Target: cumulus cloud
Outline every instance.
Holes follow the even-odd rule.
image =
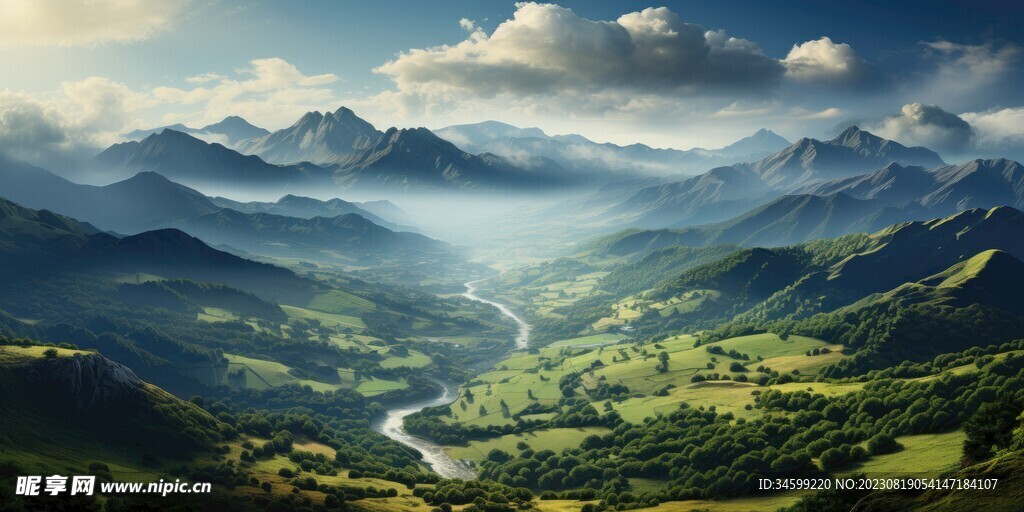
[[[981,150],[1003,154],[1017,159],[1024,158],[1024,106],[1011,108],[996,109],[980,112],[970,112],[961,114],[961,117],[971,124],[976,132],[977,147]]]
[[[761,88],[773,84],[785,71],[777,60],[767,57],[755,43],[685,22],[667,8],[650,8],[626,14],[613,21],[599,21],[582,18],[569,9],[553,4],[519,3],[512,18],[502,23],[489,35],[477,26],[461,43],[422,49],[411,49],[374,70],[391,78],[401,90],[441,89],[488,97],[507,92],[522,95],[598,91],[610,89],[681,94],[691,94],[732,89]]]
[[[912,103],[903,106],[899,114],[888,116],[877,125],[868,129],[884,137],[898,141],[904,144],[925,146],[946,154],[960,154],[973,148],[975,134],[971,124],[955,114],[946,111],[938,106],[918,103]]]
[[[820,39],[809,41],[793,46],[783,61],[786,68],[786,76],[800,81],[841,82],[847,82],[858,78],[863,74],[864,65],[850,45],[843,43],[834,43],[830,37],[821,37]]]
[[[63,98],[62,103],[67,125],[79,132],[87,135],[98,144],[111,143],[117,138],[117,134],[129,122],[131,113],[156,105],[155,101],[144,94],[132,90],[124,84],[102,77],[89,77],[80,81],[63,83],[61,87]]]
[[[196,86],[191,88],[160,86],[151,91],[152,98],[162,103],[199,108],[198,114],[188,113],[165,117],[165,121],[190,121],[200,123],[216,122],[229,115],[240,115],[254,122],[267,124],[272,126],[289,124],[305,111],[322,109],[336,102],[336,91],[328,86],[339,81],[339,77],[333,73],[308,75],[300,71],[297,67],[281,58],[263,58],[250,61],[247,67],[235,70],[238,77],[233,78],[215,73],[208,73],[186,78],[186,82]]]
[[[1024,106],[954,114],[936,105],[912,103],[903,106],[900,112],[886,117],[880,121],[862,123],[869,131],[904,144],[925,146],[953,159],[1006,157],[1017,159],[1024,158]]]
[[[17,156],[24,158],[55,150],[61,147],[66,141],[65,131],[58,121],[58,114],[41,103],[26,95],[5,90],[0,93],[0,150],[10,153],[18,152]]]
[[[82,80],[62,83],[58,90],[34,95],[9,91],[0,91],[0,151],[45,167],[72,168],[81,165],[99,150],[122,139],[122,134],[133,129],[150,126],[139,121],[138,117],[161,118],[163,124],[182,122],[196,126],[219,121],[229,115],[242,115],[252,122],[269,126],[286,126],[306,111],[328,108],[339,103],[334,89],[328,87],[340,79],[334,74],[307,75],[282,58],[267,58],[250,61],[246,67],[237,70],[234,79],[214,72],[183,79],[192,87],[180,88],[162,86],[136,90],[106,77],[89,77]]]
[[[5,90],[0,92],[0,153],[52,169],[63,170],[76,167],[93,156],[97,148],[116,140],[116,134],[102,131],[107,124],[91,116],[107,107],[96,105],[89,106],[93,109],[87,115],[77,102],[93,95],[83,92],[96,84],[69,84],[64,85],[76,94],[85,94],[72,98],[61,96],[54,100],[44,101],[29,95]]]
[[[168,29],[190,3],[186,0],[127,0],[105,1],[71,0],[4,0],[0,5],[0,47],[21,46],[62,46],[85,45],[144,40],[161,31]]]
[[[0,150],[30,154],[69,150],[79,147],[100,147],[119,140],[118,134],[130,120],[130,114],[156,104],[144,94],[133,91],[123,84],[101,77],[89,77],[80,81],[62,83],[59,92],[42,99],[31,95],[4,90],[0,94]]]

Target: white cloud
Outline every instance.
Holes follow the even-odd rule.
[[[0,91],[0,151],[21,152],[23,156],[59,149],[66,141],[65,129],[60,125],[59,113],[27,95],[6,91]]]
[[[90,134],[98,143],[111,142],[130,120],[129,114],[157,104],[143,93],[133,91],[125,85],[102,77],[90,77],[80,81],[63,83],[61,89],[64,97],[62,101],[67,123],[80,132]]]
[[[23,46],[66,46],[99,44],[111,42],[126,42],[148,39],[158,32],[168,29],[187,7],[190,2],[186,0],[121,0],[101,1],[79,0],[5,0],[0,3],[0,47]]]
[[[970,150],[974,143],[974,130],[968,122],[955,114],[946,111],[938,106],[919,103],[912,103],[903,106],[899,114],[888,116],[876,125],[867,127],[869,131],[904,144],[925,146],[943,153],[955,155]]]
[[[123,84],[101,77],[89,77],[80,81],[62,83],[59,92],[41,97],[5,90],[0,93],[0,115],[4,120],[0,129],[7,134],[0,136],[0,150],[13,151],[24,149],[30,152],[43,152],[53,150],[67,150],[85,146],[100,147],[118,140],[120,131],[131,121],[130,114],[154,105],[153,101],[142,93],[134,92]],[[24,133],[18,136],[19,126]]]
[[[184,82],[195,85],[189,88],[160,87],[134,90],[123,84],[104,77],[89,77],[80,81],[64,82],[57,91],[32,95],[7,91],[0,92],[0,150],[38,164],[49,165],[55,158],[67,160],[67,155],[92,157],[99,149],[121,140],[121,135],[133,129],[150,127],[158,123],[138,121],[141,116],[152,120],[162,115],[162,125],[177,122],[198,126],[218,121],[229,115],[241,115],[252,122],[273,127],[289,125],[304,112],[336,107],[340,103],[335,90],[327,87],[340,79],[334,74],[306,75],[293,65],[279,58],[254,59],[233,78],[213,73],[208,73],[186,78]]]
[[[830,37],[821,37],[820,39],[809,41],[793,46],[783,61],[786,68],[786,76],[798,80],[806,81],[847,82],[859,78],[863,72],[863,62],[859,59],[851,46],[844,43],[834,43]]]
[[[468,32],[474,32],[476,27],[475,22],[472,20],[465,18],[461,18],[459,21],[459,26]]]
[[[732,135],[694,127],[699,123],[720,122],[743,130],[798,121],[809,125],[838,116],[832,100],[818,101],[816,95],[807,94],[808,88],[834,88],[844,82],[838,77],[856,78],[865,66],[848,45],[832,43],[846,64],[846,75],[836,70],[842,66],[830,60],[811,62],[809,51],[821,42],[805,43],[789,63],[766,55],[756,42],[686,21],[667,7],[648,8],[607,20],[587,19],[559,5],[526,2],[517,4],[513,15],[488,32],[468,20],[459,24],[469,33],[458,43],[407,50],[373,70],[393,80],[394,88],[349,103],[372,118],[439,126],[492,119],[557,127],[564,131],[585,131],[592,137],[621,142],[648,141],[667,146],[712,145],[732,142]],[[828,76],[830,80],[810,80],[812,76]],[[676,138],[686,131],[685,141]]]
[[[1005,82],[1016,68],[1023,52],[1019,46],[1009,43],[1000,46],[990,43],[975,45],[960,44],[942,40],[922,43],[926,50],[926,57],[934,61],[936,66],[933,72],[924,77],[923,85],[915,91],[916,95],[926,101],[941,103],[947,106],[966,108],[976,108],[979,100],[997,94],[1002,90],[1015,87],[1015,84]]]
[[[119,139],[118,132],[127,118],[126,105],[131,104],[133,96],[124,94],[127,90],[120,84],[94,77],[82,81],[63,84],[61,92],[48,99],[41,99],[31,95],[4,90],[0,92],[0,152],[55,170],[77,170],[94,155],[98,149]]]
[[[986,137],[992,139],[999,139],[1024,135],[1024,107],[1017,107],[992,110],[984,112],[968,112],[960,116],[973,125]]]
[[[973,77],[978,79],[987,80],[1000,77],[1005,72],[1020,58],[1021,48],[1012,44],[1007,44],[997,48],[991,43],[975,45],[959,44],[944,40],[921,43],[944,58],[940,65],[940,72],[959,77]]]
[[[977,145],[979,149],[998,152],[1005,152],[1005,156],[1010,156],[1014,158],[1024,158],[1024,106],[1010,108],[996,109],[980,112],[971,112],[965,113],[960,116],[974,127],[977,137]]]
[[[761,89],[771,86],[784,70],[779,62],[766,56],[756,44],[685,22],[667,8],[650,8],[626,14],[613,21],[596,21],[577,16],[572,10],[551,4],[519,3],[512,19],[504,21],[489,35],[478,27],[459,44],[409,50],[374,70],[393,79],[401,92],[444,89],[486,98],[509,92],[521,96],[620,90],[674,94],[716,93],[724,89]]]
[[[339,77],[333,73],[306,75],[295,66],[281,58],[264,58],[251,60],[247,67],[234,70],[238,76],[233,78],[214,73],[208,73],[187,78],[186,82],[197,85],[192,88],[159,86],[150,91],[153,98],[166,104],[198,107],[199,113],[175,114],[163,117],[165,122],[187,121],[204,124],[218,121],[229,115],[240,115],[255,123],[271,126],[288,125],[306,111],[330,108],[337,102],[335,88],[325,87],[340,81]]]

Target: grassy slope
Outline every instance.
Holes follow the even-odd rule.
[[[901,436],[896,439],[904,448],[892,454],[874,456],[849,468],[844,474],[853,474],[861,472],[876,475],[888,475],[894,477],[898,475],[907,475],[913,477],[936,477],[956,466],[962,455],[962,448],[966,436],[962,430],[941,433]],[[861,443],[865,448],[867,443]]]
[[[157,478],[157,472],[165,466],[187,462],[190,458],[164,459],[157,466],[142,463],[142,452],[134,444],[103,441],[78,422],[57,421],[39,410],[39,404],[48,402],[44,397],[31,397],[32,391],[24,389],[9,370],[18,366],[35,364],[43,359],[46,347],[37,346],[27,347],[0,346],[0,387],[4,392],[0,402],[4,417],[0,424],[0,459],[17,463],[32,474],[86,474],[90,463],[98,461],[106,463],[115,479],[130,481],[148,481]],[[159,388],[146,384],[141,392],[149,407],[170,406],[194,408]],[[75,354],[82,354],[86,357],[98,357],[87,352],[56,348],[58,358],[70,357]],[[149,423],[142,427],[154,433],[169,431],[157,424]],[[120,420],[129,425],[134,419],[130,417]]]
[[[244,367],[247,373],[246,387],[261,389],[286,385],[308,385],[317,391],[334,390],[344,388],[353,388],[366,396],[370,396],[394,389],[403,389],[407,386],[404,380],[389,380],[377,379],[367,376],[356,382],[354,372],[348,369],[338,368],[338,382],[329,383],[306,379],[300,379],[289,373],[290,367],[277,362],[251,358],[230,354],[225,354],[231,367]]]
[[[508,435],[481,441],[472,441],[466,446],[447,447],[446,451],[454,458],[479,462],[485,459],[487,454],[494,449],[501,450],[514,455],[520,451],[516,445],[521,442],[526,442],[530,449],[537,451],[549,449],[558,452],[568,446],[575,446],[583,439],[591,435],[602,435],[611,431],[607,428],[601,427],[586,427],[582,428],[565,428],[545,429],[519,434]]]
[[[629,345],[608,345],[587,350],[556,345],[576,342],[570,339],[539,350],[537,354],[516,352],[490,372],[480,375],[469,388],[474,396],[472,404],[464,398],[452,406],[454,421],[477,425],[499,425],[513,422],[501,413],[500,400],[504,399],[513,415],[532,403],[555,404],[561,396],[557,383],[563,375],[589,368],[598,359],[606,365],[583,376],[583,383],[591,389],[601,382],[624,384],[635,394],[643,394],[618,402],[613,402],[613,406],[627,421],[636,422],[660,412],[669,412],[685,401],[694,406],[715,406],[723,412],[731,411],[740,416],[753,415],[743,407],[753,402],[751,392],[757,387],[752,384],[729,381],[691,383],[694,374],[723,373],[734,377],[740,373],[729,371],[730,358],[709,353],[704,347],[693,348],[693,336],[682,335],[657,343],[643,347],[649,352],[646,357]],[[824,360],[839,356],[840,347],[809,338],[791,335],[785,342],[772,334],[736,338],[717,342],[726,352],[734,349],[749,355],[751,360],[742,362],[749,367],[748,375],[760,364],[785,363],[794,368],[808,371],[822,364]],[[669,353],[669,370],[664,373],[658,372],[656,354],[663,350]],[[834,350],[833,354],[807,357],[803,354],[809,350],[828,346]],[[674,385],[667,396],[654,396],[655,392],[669,385]],[[719,359],[714,370],[706,369],[713,357]],[[480,415],[481,404],[488,414]],[[528,398],[528,391],[532,391],[535,399]],[[756,361],[759,354],[766,362]]]
[[[1024,493],[1024,452],[1016,451],[996,458],[992,460],[969,467],[950,475],[955,478],[964,478],[999,479],[996,490],[932,490],[920,494],[883,492],[870,495],[864,500],[865,510],[897,510],[931,512],[938,512],[960,510],[973,510],[999,512],[1020,511]]]

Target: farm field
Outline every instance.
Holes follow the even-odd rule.
[[[561,341],[541,349],[535,354],[519,351],[497,365],[493,371],[481,375],[461,391],[462,397],[452,407],[452,421],[481,426],[513,423],[512,416],[531,404],[547,405],[556,403],[562,395],[557,383],[564,375],[582,371],[582,387],[593,390],[600,384],[620,384],[629,388],[629,396],[609,402],[626,421],[639,422],[647,417],[672,411],[684,402],[694,407],[715,407],[722,412],[732,412],[739,417],[751,417],[757,413],[745,408],[754,401],[751,392],[760,388],[752,383],[738,381],[756,375],[756,366],[785,361],[792,369],[816,368],[823,357],[841,357],[841,347],[811,338],[790,335],[785,341],[772,334],[738,337],[694,348],[695,336],[681,335],[641,346],[625,345],[585,347],[590,340],[612,340],[616,336],[607,334]],[[728,375],[730,380],[692,382],[695,375],[707,375],[712,373]],[[726,353],[732,351],[748,356],[745,360],[708,352],[710,347],[717,347]],[[657,355],[660,351],[668,354],[668,370],[659,372]],[[830,347],[831,354],[806,357],[805,352]],[[732,362],[740,362],[744,371],[730,371]],[[467,399],[466,390],[471,394],[472,400]],[[509,413],[503,411],[502,400]]]
[[[587,347],[613,344],[627,338],[625,335],[617,334],[605,333],[564,340],[553,343],[550,347],[555,348],[575,346],[580,346]]]
[[[395,389],[404,389],[407,385],[404,379],[394,380],[377,379],[369,376],[362,377],[359,382],[354,381],[355,374],[351,370],[342,368],[338,369],[338,380],[334,383],[329,383],[308,379],[299,378],[289,373],[292,368],[277,362],[257,359],[231,354],[224,354],[230,362],[229,367],[241,367],[246,369],[246,387],[261,389],[286,385],[292,385],[309,386],[316,391],[325,391],[345,388],[354,389],[367,396],[371,396]]]
[[[478,462],[483,461],[491,450],[497,449],[513,455],[521,451],[517,445],[525,442],[529,449],[536,451],[545,450],[552,450],[557,452],[568,446],[574,446],[590,435],[602,435],[608,433],[610,429],[602,427],[581,427],[579,428],[561,428],[537,430],[520,434],[508,435],[482,441],[472,441],[466,446],[458,446],[448,447],[444,450],[453,458],[458,459],[472,460]]]
[[[281,309],[291,318],[310,319],[318,320],[325,325],[336,327],[345,327],[358,329],[362,329],[366,327],[365,323],[359,318],[354,316],[342,314],[329,313],[311,309],[288,305],[281,305]]]
[[[903,475],[925,477],[935,477],[946,471],[955,468],[963,455],[962,450],[966,436],[962,429],[943,433],[912,435],[896,437],[896,441],[903,445],[902,449],[894,453],[874,456],[851,467],[841,474],[852,474],[863,472],[870,475],[891,476]]]

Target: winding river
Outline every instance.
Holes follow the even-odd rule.
[[[476,479],[475,471],[467,464],[451,458],[444,450],[442,446],[428,440],[406,433],[403,428],[404,418],[427,407],[433,407],[452,403],[458,398],[448,385],[442,384],[444,392],[435,399],[400,406],[388,410],[385,419],[374,426],[377,431],[398,442],[415,449],[423,454],[423,460],[436,472],[444,478]],[[474,285],[484,280],[477,280],[465,283],[466,291],[463,296],[469,299],[494,306],[504,315],[516,322],[518,331],[515,343],[517,349],[525,349],[529,344],[530,326],[503,304],[481,298],[475,295],[476,288]]]
[[[462,295],[468,299],[492,305],[497,308],[501,313],[514,321],[518,327],[518,333],[515,342],[517,349],[524,349],[528,347],[531,326],[523,320],[503,304],[478,297],[475,293],[477,289],[474,285],[487,279],[481,279],[465,283],[467,291]]]

